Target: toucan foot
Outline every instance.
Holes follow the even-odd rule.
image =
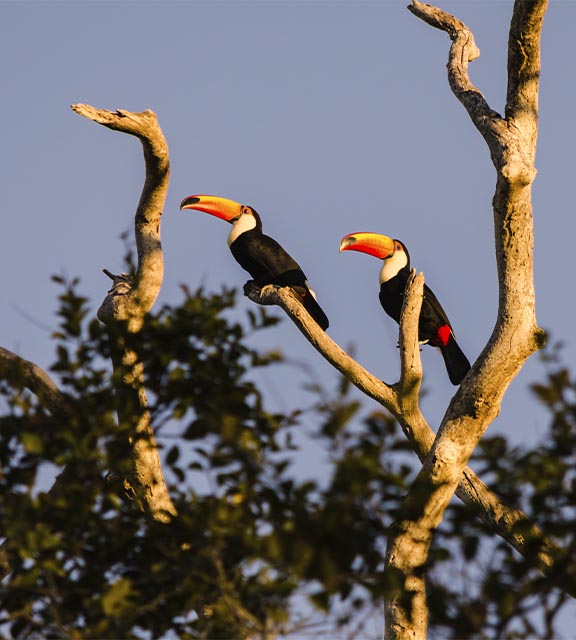
[[[249,298],[257,293],[259,295],[261,289],[255,282],[254,280],[248,280],[243,286],[243,290],[244,296],[249,297]]]
[[[243,290],[245,296],[249,298],[254,303],[262,305],[271,305],[278,304],[274,291],[275,290],[281,288],[276,285],[272,284],[260,287],[253,279],[244,284]]]

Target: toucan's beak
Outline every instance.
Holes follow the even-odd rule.
[[[394,253],[395,247],[395,243],[393,239],[383,235],[369,232],[358,232],[344,236],[341,241],[340,246],[340,252],[347,250],[353,250],[365,253],[381,259],[389,258]]]
[[[193,209],[201,211],[222,219],[231,222],[240,216],[242,212],[242,205],[234,201],[221,197],[209,195],[193,195],[185,198],[181,203],[180,210],[189,209]]]

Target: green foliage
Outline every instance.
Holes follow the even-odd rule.
[[[339,389],[335,401],[319,403],[316,412],[322,438],[329,440],[334,472],[327,486],[294,477],[291,464],[299,453],[293,438],[301,411],[288,415],[269,412],[249,374],[257,367],[271,367],[282,360],[278,352],[262,353],[247,346],[246,334],[262,331],[278,322],[262,309],[250,310],[244,325],[230,319],[236,295],[227,289],[218,294],[185,291],[181,305],[163,308],[150,317],[134,344],[145,366],[152,415],[179,516],[167,525],[154,522],[136,508],[122,484],[131,469],[128,425],[117,424],[106,329],[89,319],[87,300],[76,293],[77,282],[62,282],[59,330],[54,333],[56,356],[52,370],[58,377],[69,404],[65,416],[51,416],[23,386],[23,377],[14,376],[0,385],[4,410],[0,419],[0,513],[4,533],[3,562],[10,569],[2,585],[2,619],[13,637],[49,632],[58,637],[158,637],[170,630],[180,637],[261,637],[290,628],[292,598],[309,584],[315,605],[326,610],[336,597],[346,600],[357,583],[375,595],[382,592],[381,550],[384,532],[405,485],[406,470],[398,474],[382,455],[395,437],[389,418],[378,413],[369,418],[367,432],[359,428],[348,433],[344,427],[359,412],[358,400],[345,399],[349,389]]]
[[[316,399],[313,409],[285,414],[270,412],[251,376],[257,367],[279,375],[283,357],[276,351],[265,353],[248,346],[247,336],[267,330],[278,322],[261,308],[251,309],[239,323],[233,290],[217,294],[183,289],[183,303],[153,313],[133,343],[144,365],[151,412],[178,517],[167,524],[155,522],[138,509],[123,485],[131,471],[130,426],[117,423],[107,330],[91,318],[88,305],[74,282],[62,284],[53,370],[69,403],[65,415],[51,416],[23,386],[24,377],[13,371],[0,379],[0,515],[3,538],[0,561],[6,572],[0,590],[0,629],[13,637],[112,638],[158,638],[169,632],[180,638],[269,638],[298,627],[305,636],[308,620],[297,612],[305,598],[311,622],[328,619],[349,629],[383,598],[396,577],[383,571],[387,531],[415,474],[406,442],[393,420],[380,410],[366,413],[348,382],[342,379],[331,392],[319,387],[308,391]],[[529,614],[536,599],[544,606],[546,631],[550,633],[565,596],[535,570],[534,559],[523,560],[483,526],[470,509],[454,502],[436,539],[430,567],[431,634],[441,637],[526,637],[537,627]],[[534,391],[552,414],[550,433],[538,449],[513,448],[502,435],[483,440],[474,463],[507,500],[515,503],[568,548],[574,547],[574,434],[576,383],[558,366]],[[293,470],[301,450],[302,430],[324,454],[327,471],[321,477],[303,478]]]

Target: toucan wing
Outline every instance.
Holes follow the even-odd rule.
[[[421,324],[425,326],[437,326],[447,325],[453,334],[452,327],[445,311],[437,298],[431,289],[425,284],[424,287],[424,298],[420,317]]]
[[[279,286],[288,286],[292,288],[299,294],[306,309],[319,325],[326,331],[329,324],[327,317],[315,299],[314,295],[309,286],[305,275],[300,266],[277,241],[267,235],[244,233],[230,247],[235,258],[252,276],[258,285],[275,284]]]
[[[268,236],[261,234],[244,233],[230,247],[234,256],[241,266],[249,272],[260,287],[268,284],[276,284],[284,286],[305,286],[305,277],[299,265],[278,242]]]
[[[456,341],[453,330],[446,314],[440,303],[432,291],[425,285],[422,313],[426,315],[425,320],[430,320],[437,329],[435,336],[430,337],[430,344],[439,347],[451,382],[455,385],[459,385],[467,373],[470,369],[470,364],[467,358]]]

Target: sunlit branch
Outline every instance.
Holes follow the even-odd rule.
[[[170,167],[167,144],[153,111],[134,113],[123,110],[112,112],[81,104],[71,106],[76,113],[112,129],[138,137],[142,143],[146,169],[146,178],[135,215],[135,236],[138,260],[137,270],[133,276],[125,275],[116,276],[105,270],[113,284],[98,312],[99,319],[108,325],[111,337],[115,387],[119,405],[118,414],[120,422],[130,427],[134,466],[134,473],[130,483],[139,503],[159,521],[168,521],[176,512],[165,483],[144,387],[144,370],[135,346],[136,342],[130,338],[141,329],[145,317],[152,307],[160,291],[163,275],[163,258],[160,237],[160,223],[169,182]]]
[[[251,281],[244,286],[245,295],[258,304],[280,306],[301,332],[323,357],[362,392],[386,408],[400,424],[410,443],[420,460],[424,460],[432,445],[435,435],[420,411],[417,402],[412,402],[410,393],[406,396],[396,390],[396,385],[389,385],[371,374],[350,356],[323,331],[309,315],[294,294],[287,288],[268,286],[260,289]],[[465,468],[455,494],[465,503],[474,506],[482,520],[496,533],[511,544],[521,555],[528,556],[533,552],[534,544],[539,544],[538,558],[542,568],[551,567],[561,552],[523,512],[508,506],[469,468]],[[407,381],[413,375],[417,378],[419,374],[420,360],[414,329],[409,332],[411,338],[405,333],[406,317],[401,323],[400,334],[403,341],[412,341],[412,350],[408,349],[400,356],[407,360],[402,369],[407,372],[414,366],[413,374],[405,374]],[[422,281],[418,275],[407,292],[405,304],[410,315],[416,313],[417,299],[421,294]],[[418,391],[414,383],[414,394]]]
[[[465,466],[477,443],[499,412],[504,394],[528,357],[543,344],[543,333],[536,324],[533,273],[533,227],[530,186],[536,174],[534,163],[537,124],[538,55],[531,54],[531,82],[516,82],[517,91],[530,90],[533,94],[518,101],[530,106],[532,114],[510,123],[491,110],[479,90],[470,83],[467,63],[479,55],[470,30],[458,19],[437,8],[414,0],[409,10],[428,23],[448,33],[452,41],[449,54],[448,75],[451,89],[464,106],[487,143],[497,174],[496,192],[493,201],[495,240],[499,285],[499,301],[497,321],[490,339],[450,403],[435,440],[411,489],[407,495],[387,546],[386,567],[400,576],[386,600],[386,638],[425,637],[427,608],[421,597],[410,598],[412,583],[422,577],[434,533],[440,522],[456,488],[460,485]],[[526,31],[533,30],[529,40],[538,48],[545,2],[527,2],[516,0],[509,41],[517,39]],[[540,6],[540,20],[532,20],[534,13],[525,9],[527,4]],[[512,90],[508,95],[508,105],[517,103]],[[513,59],[518,47],[511,47],[508,55]]]

